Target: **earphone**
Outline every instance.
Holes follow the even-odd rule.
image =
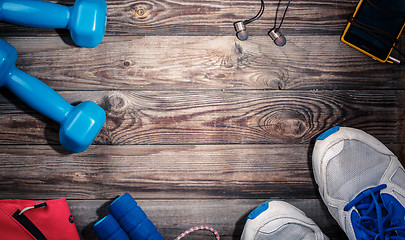
[[[285,18],[288,8],[290,4],[291,0],[288,1],[287,5],[280,23],[278,27],[276,27],[277,25],[277,18],[278,12],[281,2],[281,0],[279,0],[276,11],[274,25],[272,29],[268,32],[268,34],[277,46],[284,46],[286,43],[286,39],[284,35],[280,32],[280,29]]]
[[[279,0],[276,11],[275,20],[273,28],[267,33],[277,46],[284,46],[286,43],[286,39],[285,37],[280,31],[281,26],[285,18],[286,13],[290,4],[291,0],[288,1],[287,5],[280,23],[278,27],[277,26],[277,15],[281,2],[281,0]],[[246,25],[260,18],[262,15],[264,11],[265,5],[263,0],[261,0],[261,6],[259,11],[256,15],[256,16],[250,19],[242,21],[235,22],[234,25],[236,33],[237,38],[242,41],[243,41],[247,40],[249,35],[248,34]]]
[[[243,41],[247,40],[249,35],[248,34],[247,30],[246,25],[258,19],[262,16],[265,7],[264,0],[261,0],[261,6],[259,12],[253,17],[247,20],[235,22],[234,25],[236,32],[237,38],[242,41]]]
[[[244,41],[248,39],[248,33],[246,29],[246,23],[245,25],[244,21],[237,21],[239,22],[235,22],[234,25],[236,31],[236,35],[239,40]]]
[[[277,46],[284,46],[286,43],[286,39],[284,35],[280,32],[278,28],[272,28],[268,33],[268,34]]]

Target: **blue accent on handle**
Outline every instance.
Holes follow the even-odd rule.
[[[268,209],[268,203],[272,201],[267,201],[263,203],[257,207],[248,215],[248,219],[254,219],[262,213]]]
[[[103,126],[106,119],[105,111],[99,106],[93,102],[89,101],[81,103],[75,107],[71,105],[50,87],[34,77],[16,68],[15,65],[17,54],[15,48],[0,38],[0,86],[6,86],[17,96],[34,109],[57,122],[61,125],[59,135],[59,139],[62,145],[68,150],[74,152],[81,152],[87,149],[96,137]]]
[[[76,45],[83,47],[92,48],[100,44],[104,36],[106,27],[107,15],[107,5],[105,0],[76,0],[73,6],[69,7],[45,1],[37,0],[0,0],[0,21],[4,21],[29,27],[56,28],[65,28],[69,29],[72,38]]]
[[[153,223],[149,220],[143,210],[138,206],[136,202],[129,193],[125,193],[125,194],[116,199],[109,207],[110,212],[119,223],[123,229],[127,232],[131,240],[165,240],[162,236],[157,230]]]
[[[130,240],[129,237],[121,227],[114,217],[110,214],[105,217],[94,224],[93,229],[100,240]]]
[[[334,126],[336,127],[331,128],[324,132],[319,136],[318,137],[316,140],[316,141],[320,140],[324,140],[331,135],[339,131],[340,127],[338,126]]]

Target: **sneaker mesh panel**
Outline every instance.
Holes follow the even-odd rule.
[[[299,224],[289,223],[291,224],[286,224],[284,225],[280,228],[275,231],[270,233],[260,232],[260,229],[259,231],[256,235],[254,239],[255,240],[271,240],[269,239],[285,240],[289,239],[294,240],[312,240],[316,239],[315,234],[313,230],[305,226]]]
[[[391,180],[394,183],[400,186],[404,186],[405,182],[405,173],[403,169],[402,168],[398,168],[394,175],[393,176]]]
[[[381,178],[388,166],[390,161],[390,157],[379,152],[367,145],[357,140],[344,140],[344,145],[343,149],[340,153],[330,160],[326,169],[326,176],[327,192],[332,198],[350,201],[362,191],[367,188],[378,185]]]

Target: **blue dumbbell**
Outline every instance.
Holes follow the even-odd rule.
[[[117,198],[114,202],[110,204],[109,209],[111,214],[118,222],[122,228],[128,235],[131,240],[165,240],[162,236],[157,230],[153,223],[149,220],[143,210],[138,206],[136,202],[129,193],[125,193],[125,194]]]
[[[0,87],[4,86],[10,89],[16,95],[26,103],[36,110],[48,117],[60,123],[61,126],[59,134],[59,139],[62,145],[68,150],[74,152],[81,152],[87,149],[96,137],[103,126],[106,119],[105,111],[99,106],[93,102],[89,101],[83,102],[76,106],[71,105],[52,89],[42,82],[28,74],[18,69],[15,65],[17,57],[16,49],[0,38]]]
[[[108,215],[97,222],[95,224],[93,228],[97,236],[100,240],[130,240],[127,234],[121,227],[115,218],[110,214]]]
[[[0,0],[0,21],[4,21],[29,27],[56,28],[65,28],[69,29],[72,38],[76,45],[83,47],[90,48],[95,47],[100,44],[104,36],[106,26],[107,14],[107,5],[105,0],[77,0],[73,6],[69,7],[49,2],[37,0]]]

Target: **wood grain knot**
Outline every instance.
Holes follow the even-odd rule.
[[[78,182],[85,181],[86,181],[87,177],[88,176],[84,173],[80,173],[76,172],[78,173],[74,173],[73,178],[73,180]]]
[[[131,11],[131,15],[137,19],[145,19],[149,17],[150,15],[150,11],[147,10],[152,8],[151,7],[150,5],[149,7],[144,5],[141,6],[137,5],[138,6],[134,6]]]
[[[124,66],[127,67],[131,66],[131,61],[129,60],[125,60],[123,63]]]
[[[104,102],[104,110],[111,113],[122,113],[125,108],[126,108],[128,104],[123,95],[116,93],[113,94],[105,97]]]
[[[288,110],[284,110],[280,109],[270,113],[260,120],[259,124],[262,129],[267,132],[272,140],[283,141],[295,142],[299,142],[301,138],[305,135],[308,130],[307,121],[305,114],[296,111]]]
[[[136,9],[136,12],[137,16],[142,17],[146,14],[146,13],[145,9],[141,8],[137,8],[139,9]]]

